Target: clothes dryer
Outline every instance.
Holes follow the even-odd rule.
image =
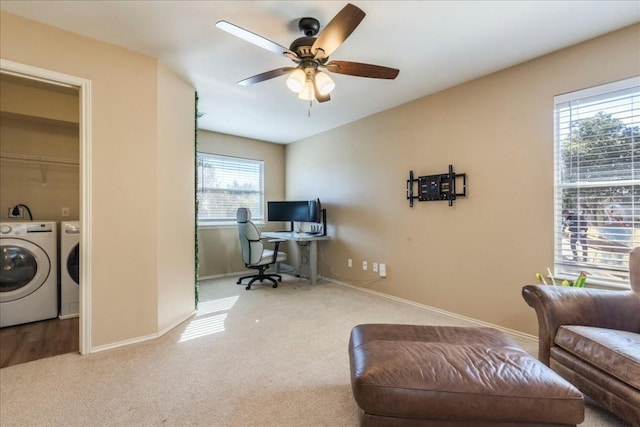
[[[61,303],[60,310],[60,319],[75,317],[79,316],[79,276],[80,254],[79,248],[80,240],[80,225],[79,221],[66,221],[61,223],[60,234],[61,232],[60,245],[60,269],[61,273],[60,288]]]
[[[58,315],[57,244],[57,222],[5,222],[0,224],[0,327],[2,327],[54,318]]]

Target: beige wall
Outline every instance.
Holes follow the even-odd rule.
[[[79,115],[78,89],[52,85],[7,75],[2,75],[0,79],[0,111],[25,116],[77,124]]]
[[[29,220],[27,211],[21,219],[8,218],[9,208],[22,203],[30,208],[34,220],[47,221],[76,220],[79,216],[79,129],[77,120],[79,105],[77,92],[73,95],[58,92],[42,88],[37,89],[21,84],[6,84],[2,81],[0,115],[0,151],[3,157],[0,167],[0,221]],[[69,164],[28,162],[17,161],[14,157],[22,155],[43,157],[52,160],[62,159]],[[62,218],[62,207],[69,208],[69,216]],[[30,104],[37,108],[24,108]]]
[[[158,291],[158,323],[160,331],[173,326],[184,318],[185,309],[195,310],[195,219],[194,188],[195,184],[194,143],[195,94],[191,87],[164,67],[158,66],[158,142],[156,172],[158,189],[157,212],[157,269]]]
[[[535,282],[534,272],[545,271],[553,262],[553,96],[560,94],[640,74],[640,24],[631,27],[479,79],[287,146],[286,192],[288,199],[319,197],[327,209],[331,241],[321,245],[325,257],[343,281],[356,284],[368,282],[367,288],[531,334],[538,333],[534,314],[520,295],[522,284]],[[449,164],[468,177],[468,197],[459,199],[451,208],[444,202],[416,202],[414,208],[409,208],[405,190],[410,169],[418,176],[445,173]],[[388,278],[368,284],[377,275],[361,270],[361,261],[387,263]],[[335,277],[325,263],[320,263],[321,275]],[[347,258],[353,258],[354,268],[347,268]]]
[[[174,132],[182,136],[184,151],[192,151],[193,122],[187,123],[183,118],[193,107],[193,97],[186,105],[174,104],[173,108],[180,111],[180,118],[170,124],[160,124],[159,119],[165,119],[167,114],[166,96],[178,91],[181,101],[193,96],[194,90],[187,85],[177,85],[175,79],[164,74],[155,59],[124,49],[2,12],[0,16],[0,52],[5,59],[91,80],[91,162],[87,166],[91,171],[92,180],[90,194],[91,218],[80,218],[91,223],[92,231],[90,266],[91,294],[91,330],[92,348],[106,346],[157,334],[161,325],[176,317],[177,311],[187,317],[194,305],[183,302],[193,291],[193,267],[179,266],[181,281],[175,282],[176,292],[185,297],[167,314],[158,311],[166,308],[167,287],[159,282],[158,257],[176,247],[187,247],[193,244],[194,234],[181,235],[170,241],[158,236],[158,231],[175,217],[184,218],[186,213],[157,215],[161,209],[171,209],[176,200],[183,201],[182,192],[193,194],[185,179],[180,178],[184,189],[177,184],[165,189],[166,181],[158,181],[158,175],[168,167],[166,156],[176,150],[174,141],[159,137],[160,132]],[[179,156],[171,165],[176,170],[193,168],[193,157]],[[185,263],[181,257],[176,262]]]
[[[281,145],[264,142],[218,133],[200,130],[198,138],[198,151],[215,154],[239,157],[264,161],[265,187],[265,200],[284,200],[285,164],[285,147]],[[235,226],[228,226],[200,227],[198,232],[199,240],[199,276],[203,278],[247,270],[242,262],[237,230]],[[263,229],[271,229],[281,224],[270,224]]]
[[[9,209],[18,204],[24,204],[30,208],[34,220],[49,221],[74,220],[79,218],[79,131],[78,122],[79,100],[77,89],[60,87],[4,75],[0,79],[0,151],[4,157],[0,165],[0,221],[16,221],[8,218]],[[16,155],[36,156],[75,162],[75,166],[46,163],[27,163],[14,160]],[[69,208],[69,217],[62,218],[62,207]],[[30,219],[26,211],[22,220]]]

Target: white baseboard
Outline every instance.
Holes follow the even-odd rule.
[[[202,276],[198,277],[198,281],[206,280],[222,278],[241,275],[247,274],[251,274],[252,272],[256,272],[256,270],[245,270],[243,271],[235,272],[219,274],[206,276]]]
[[[190,313],[177,320],[157,333],[151,334],[117,342],[91,348],[91,353],[95,353],[103,351],[117,348],[158,338],[162,336],[182,323],[195,315],[196,311],[195,310]]]
[[[158,332],[158,337],[162,336],[176,327],[180,325],[180,324],[194,316],[197,312],[197,310],[193,310],[192,312],[176,320],[172,323]]]
[[[156,333],[151,334],[144,336],[137,337],[130,339],[121,341],[100,346],[92,347],[91,349],[91,353],[95,353],[120,347],[126,346],[132,344],[139,343],[157,338],[160,336]]]
[[[500,330],[506,333],[526,339],[537,343],[539,339],[535,336],[501,326],[482,321],[430,306],[401,298],[380,292],[343,282],[333,279],[325,277],[321,277],[326,281],[379,296],[399,302],[427,310],[456,319],[465,321],[482,326],[489,327]]]

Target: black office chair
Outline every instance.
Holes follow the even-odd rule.
[[[265,280],[270,280],[273,284],[272,288],[277,288],[278,284],[282,279],[281,275],[273,273],[266,273],[265,271],[270,265],[287,260],[287,253],[279,251],[279,245],[282,240],[278,239],[270,239],[269,241],[275,245],[273,250],[265,249],[259,231],[253,222],[251,222],[251,214],[249,209],[245,208],[238,208],[236,217],[237,217],[238,230],[243,261],[246,267],[259,270],[257,274],[244,276],[238,279],[237,284],[241,284],[242,280],[247,279],[251,279],[247,285],[245,290],[250,290],[252,284],[257,281],[261,283]]]

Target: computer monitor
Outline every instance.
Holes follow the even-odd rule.
[[[294,232],[294,222],[322,223],[322,233],[326,236],[326,210],[322,209],[320,199],[318,198],[314,200],[302,201],[269,201],[267,204],[267,221],[275,221],[290,222],[290,230]]]
[[[312,215],[309,201],[269,201],[267,207],[267,221],[282,221],[305,222],[315,222]]]

